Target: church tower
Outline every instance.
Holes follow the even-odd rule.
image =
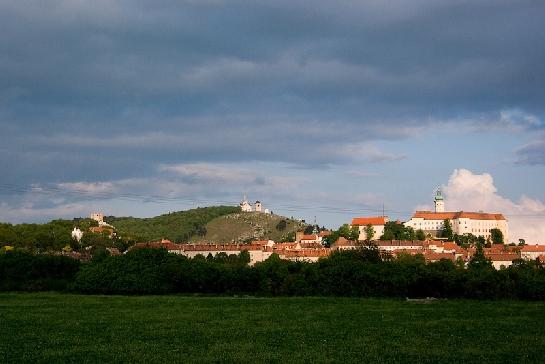
[[[442,192],[440,188],[438,188],[434,199],[435,205],[435,212],[444,212],[445,210],[444,200],[443,197]]]
[[[246,197],[246,195],[244,195],[244,198],[242,202],[241,201],[239,205],[240,207],[242,212],[252,212],[252,207],[248,201]]]

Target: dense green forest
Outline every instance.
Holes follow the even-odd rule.
[[[192,236],[197,235],[202,236],[206,234],[206,230],[205,225],[215,218],[240,211],[240,207],[228,206],[215,206],[211,207],[198,208],[185,211],[175,212],[170,213],[151,218],[117,217],[110,216],[105,217],[105,221],[115,227],[119,235],[130,237],[135,240],[146,241],[155,240],[165,238],[176,242],[189,240]]]

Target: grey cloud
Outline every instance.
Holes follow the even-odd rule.
[[[331,111],[348,98],[355,98],[363,104],[387,98],[388,106],[365,112],[388,112],[393,101],[406,111],[420,114],[436,107],[488,110],[505,106],[506,99],[518,106],[541,111],[544,48],[541,23],[545,10],[534,2],[450,2],[422,1],[391,5],[381,2],[343,2],[334,6],[328,2],[299,3],[221,2],[209,4],[158,2],[116,2],[101,1],[98,6],[60,2],[50,8],[14,3],[3,4],[3,22],[9,30],[0,40],[6,51],[0,63],[6,82],[29,92],[25,99],[30,103],[51,103],[93,108],[100,101],[116,110],[122,104],[145,104],[146,108],[176,109],[179,104],[201,110],[217,109],[224,102],[240,107],[247,101],[260,103],[267,97],[275,108],[282,105],[282,95],[294,95]]]
[[[517,163],[521,164],[536,165],[545,165],[545,140],[536,140],[522,146],[516,150],[517,159]]]
[[[302,2],[228,1],[101,1],[89,2],[0,2],[0,126],[0,165],[12,167],[11,182],[105,180],[154,175],[157,164],[258,161],[280,162],[300,166],[323,168],[344,163],[396,162],[406,156],[376,148],[378,141],[408,139],[444,119],[455,125],[465,125],[457,120],[488,118],[487,127],[527,131],[542,130],[545,100],[545,49],[544,28],[545,6],[536,1],[441,1],[423,0],[392,3],[382,1]],[[519,110],[505,118],[495,117],[503,110]]]

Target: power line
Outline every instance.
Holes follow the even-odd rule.
[[[194,198],[178,196],[153,195],[136,193],[109,191],[92,191],[75,188],[63,188],[52,186],[36,186],[30,185],[24,186],[4,183],[0,185],[0,191],[10,192],[22,194],[30,193],[73,196],[83,199],[112,199],[132,201],[148,203],[168,203],[183,202],[197,204],[216,204],[237,205],[240,201],[203,198]],[[308,211],[339,214],[351,214],[356,215],[365,212],[371,212],[379,214],[410,215],[415,211],[390,209],[386,209],[382,206],[360,205],[349,208],[344,207],[321,205],[316,206],[287,203],[273,203],[269,204],[271,209],[294,212],[303,211]],[[508,214],[509,217],[521,217],[530,218],[545,217],[545,212],[541,213],[525,214]]]

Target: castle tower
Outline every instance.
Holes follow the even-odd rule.
[[[99,224],[103,222],[104,216],[102,213],[98,213],[92,213],[90,216],[91,219],[97,221]]]
[[[262,205],[260,201],[256,201],[255,204],[255,211],[258,212],[262,212]]]
[[[436,194],[434,198],[435,206],[435,212],[445,212],[444,198],[443,197],[442,192],[440,188],[438,188],[436,192]]]

